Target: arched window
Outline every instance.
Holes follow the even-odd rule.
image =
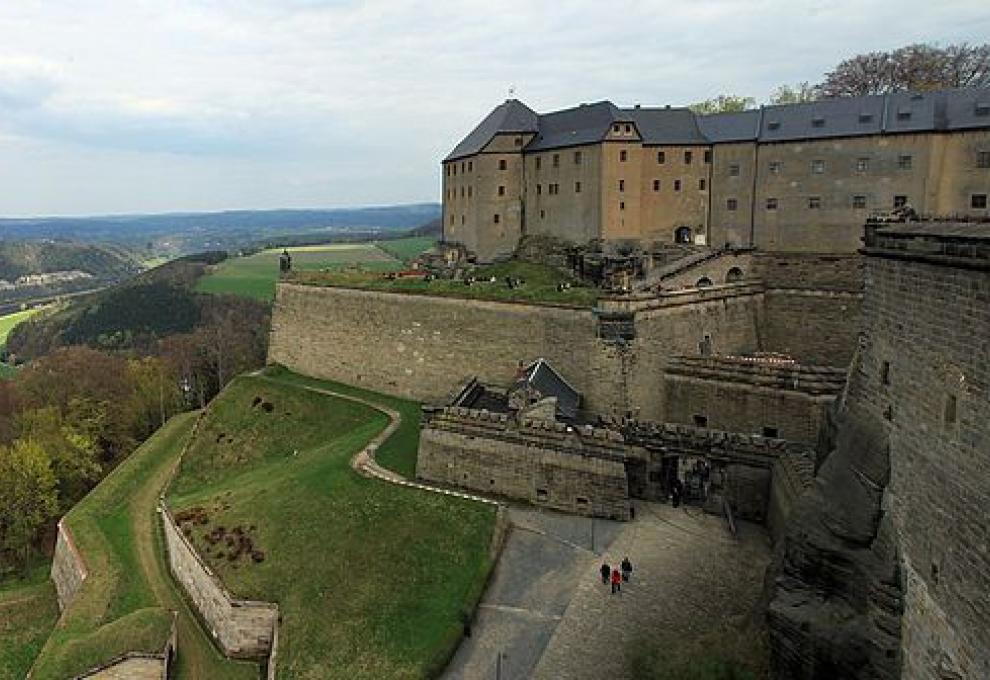
[[[696,286],[698,288],[702,288],[709,287],[713,285],[713,283],[711,279],[707,277],[702,277],[697,281]]]
[[[683,226],[676,229],[674,235],[674,239],[675,243],[686,244],[690,244],[692,241],[692,231],[690,227]]]
[[[732,283],[740,281],[743,279],[744,274],[741,268],[734,266],[728,270],[725,280],[726,280],[726,283]]]

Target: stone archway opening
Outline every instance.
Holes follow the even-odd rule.
[[[741,281],[744,277],[744,273],[742,269],[733,265],[726,274],[725,281],[727,283],[733,283]]]

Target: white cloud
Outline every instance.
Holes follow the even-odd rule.
[[[779,83],[818,79],[825,70],[850,54],[918,41],[986,41],[990,24],[983,0],[878,2],[773,0],[702,0],[680,3],[640,0],[538,2],[524,0],[440,2],[316,0],[178,0],[168,3],[97,0],[20,0],[0,12],[0,205],[0,214],[330,205],[437,199],[439,158],[515,86],[518,96],[540,111],[608,97],[620,104],[685,104],[725,91],[764,98]]]

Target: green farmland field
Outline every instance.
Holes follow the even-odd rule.
[[[8,336],[15,326],[24,321],[30,318],[42,310],[44,307],[37,307],[5,315],[0,317],[0,348],[5,344]]]

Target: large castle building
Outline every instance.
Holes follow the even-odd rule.
[[[712,115],[697,115],[685,108],[619,108],[607,100],[540,115],[515,98],[496,107],[443,161],[443,241],[461,245],[483,262],[509,256],[524,235],[546,235],[577,243],[600,239],[608,241],[673,242],[756,247],[772,251],[853,252],[861,245],[862,224],[870,213],[909,207],[922,214],[968,217],[990,216],[990,90],[964,89],[920,94],[905,93],[832,99]]]

